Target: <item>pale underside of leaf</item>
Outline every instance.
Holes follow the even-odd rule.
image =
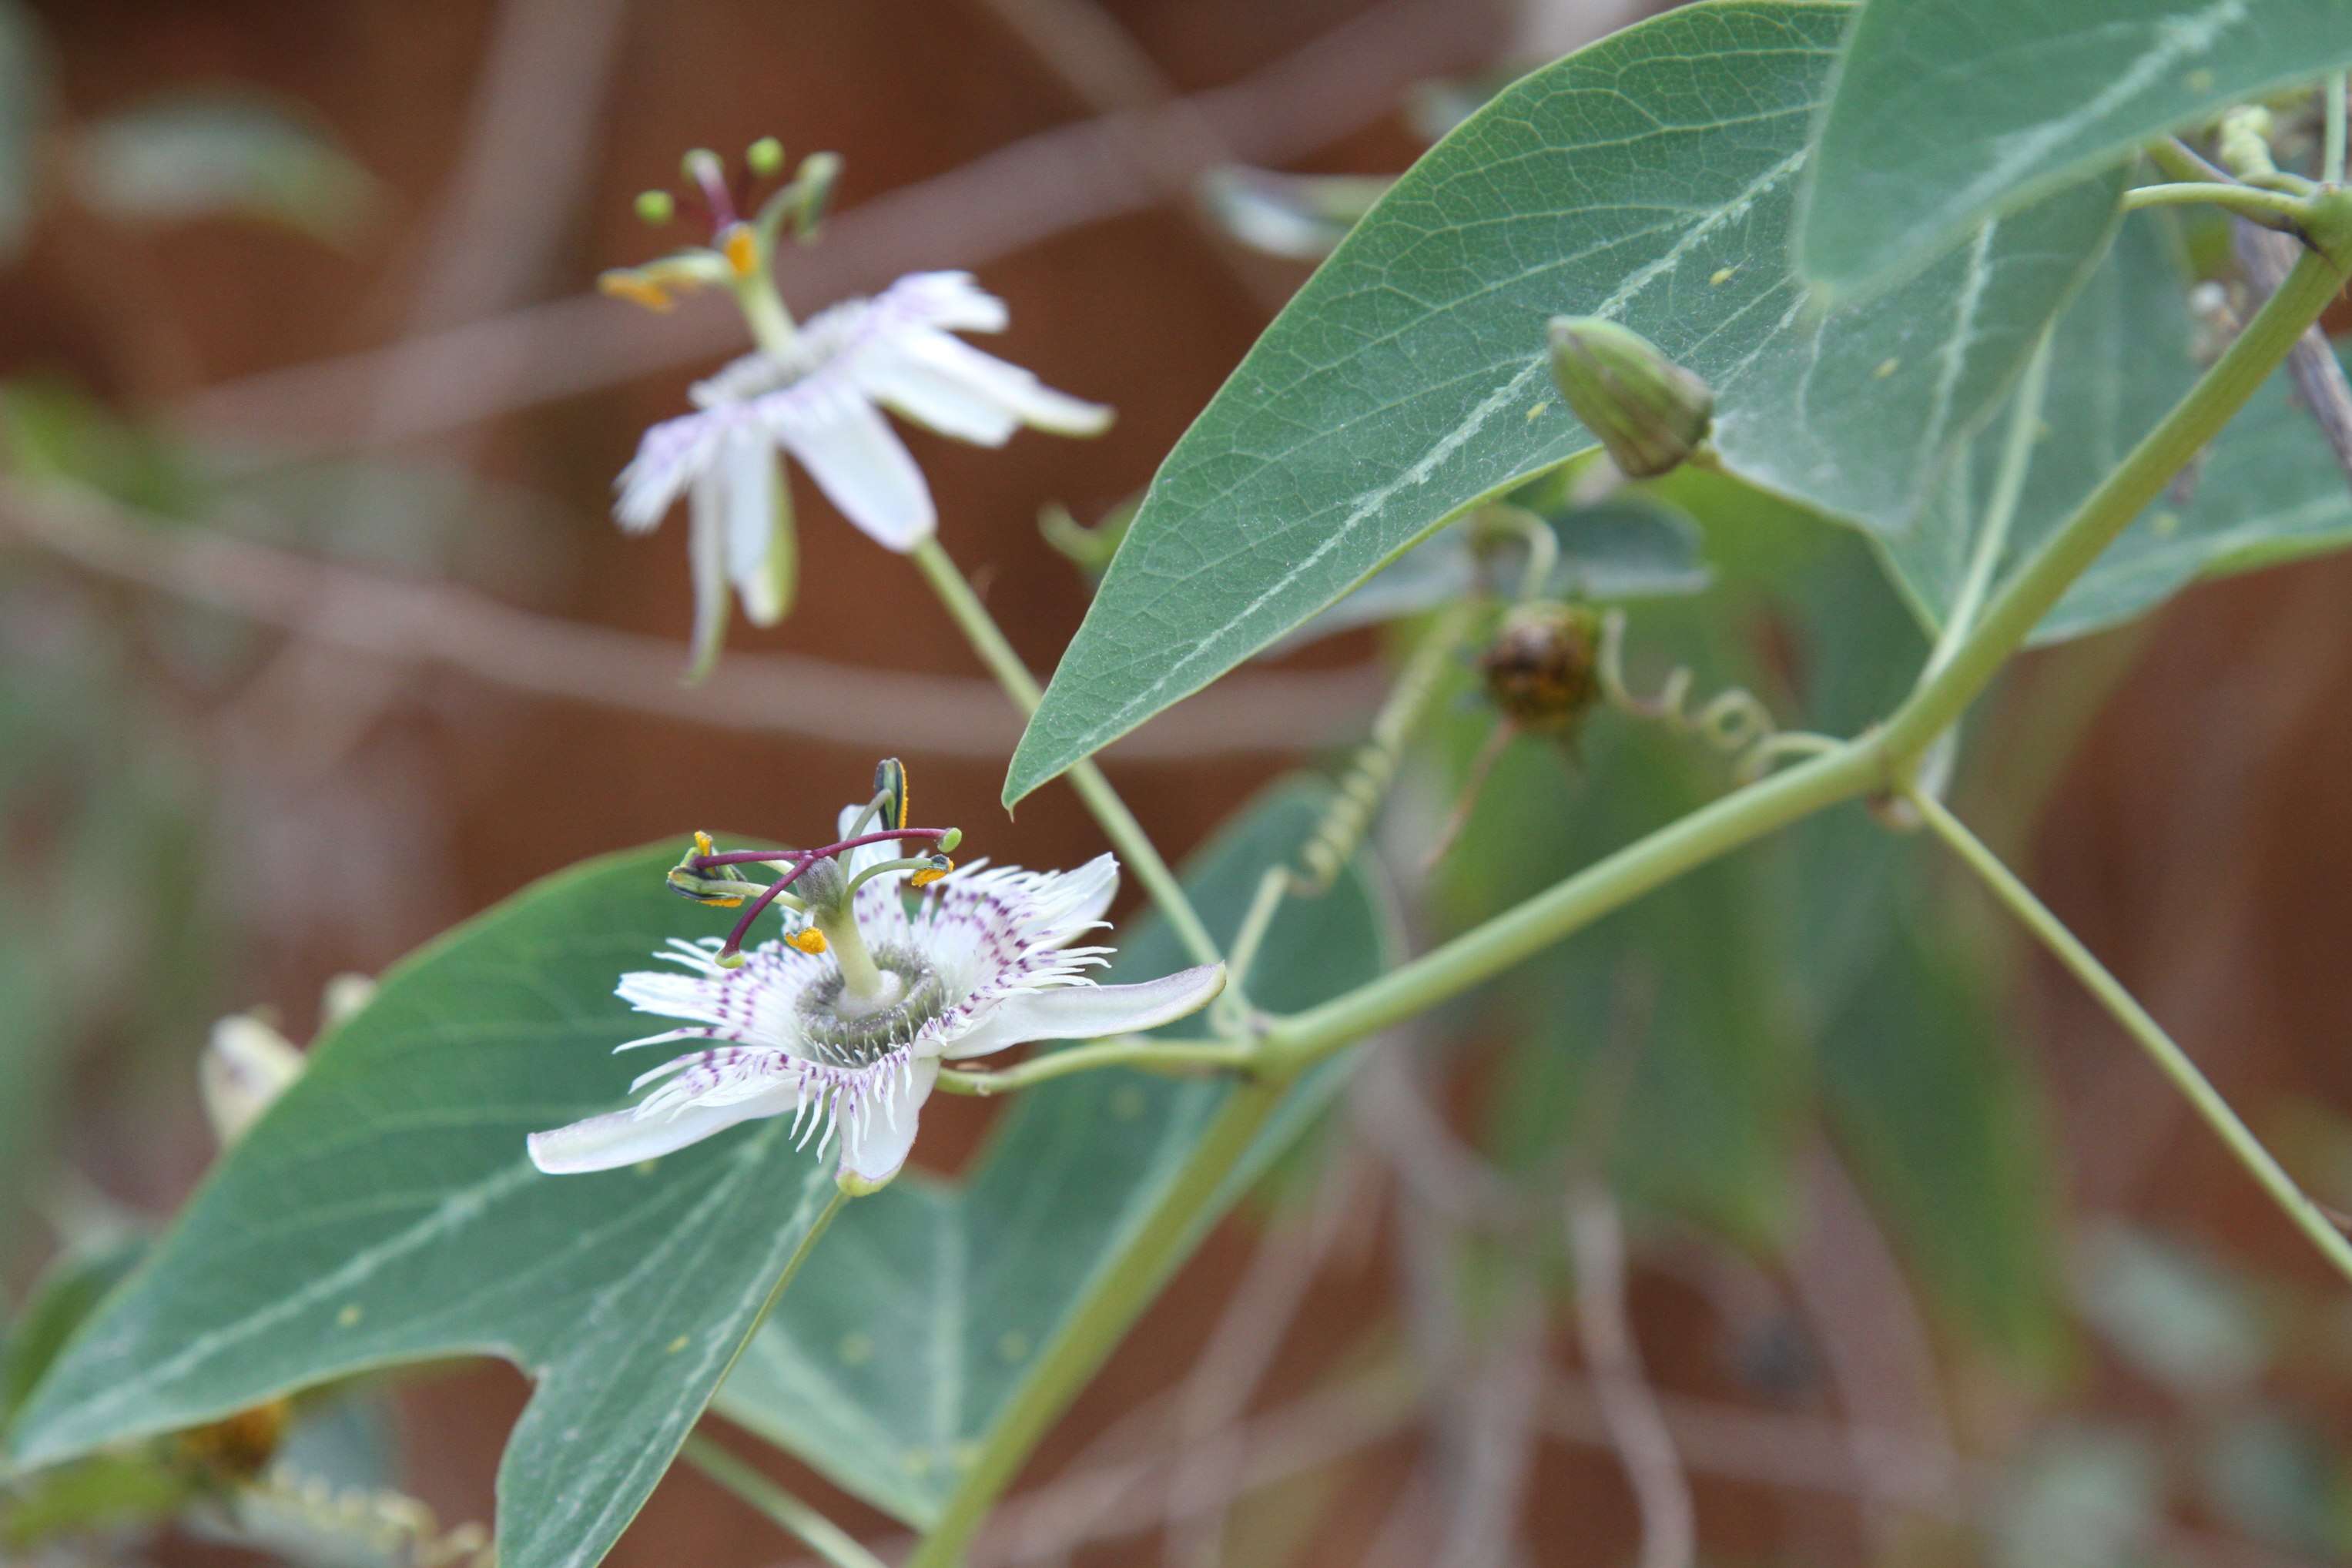
[[[2231,106],[2352,62],[2352,7],[2338,0],[1874,0],[1857,16],[1824,117],[1798,235],[1800,271],[1832,294],[1849,294],[1921,264],[1988,215],[2010,210],[2095,171],[2119,163],[2142,143]]]

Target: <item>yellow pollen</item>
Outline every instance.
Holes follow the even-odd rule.
[[[698,855],[706,857],[715,852],[715,845],[711,836],[698,829],[693,835]]]
[[[739,223],[730,226],[721,238],[721,249],[737,278],[749,279],[756,273],[758,263],[758,249],[756,237],[748,226]]]
[[[793,933],[786,939],[790,945],[808,955],[818,955],[827,951],[827,942],[824,934],[814,926],[809,926]]]
[[[953,868],[953,862],[950,859],[944,867],[927,866],[913,872],[909,879],[909,886],[919,889],[942,879]]]
[[[606,295],[629,301],[654,311],[666,312],[673,309],[676,302],[666,290],[638,272],[625,269],[611,269],[599,274],[598,289]]]

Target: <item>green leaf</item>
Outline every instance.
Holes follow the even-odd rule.
[[[86,1321],[108,1292],[125,1278],[151,1249],[151,1237],[134,1236],[113,1237],[67,1252],[47,1268],[12,1326],[0,1358],[0,1433],[5,1433],[13,1418],[76,1331]]]
[[[173,222],[215,215],[278,222],[330,243],[350,237],[383,201],[378,181],[304,114],[243,92],[212,91],[164,96],[82,129],[73,146],[78,197],[97,210],[127,222]]]
[[[1824,116],[1797,233],[1798,268],[1810,282],[1836,296],[1921,265],[1989,215],[2009,211],[2088,174],[2119,165],[2140,145],[2237,102],[2352,63],[2352,18],[2340,0],[1871,0],[1855,21]]]
[[[2047,1156],[2051,1137],[2031,1068],[2006,1050],[1996,998],[1984,977],[1960,957],[1950,936],[1909,910],[1881,922],[1877,951],[1822,1026],[1821,1080],[1826,1113],[1870,1198],[1941,1321],[1968,1333],[2017,1370],[2038,1377],[2058,1368],[2067,1345],[2063,1297],[2058,1288],[2057,1184]],[[1906,845],[1871,868],[1889,887],[1916,887],[1927,868],[1915,846]],[[1885,835],[1864,823],[1854,832]]]
[[[1549,383],[1544,323],[1559,312],[1619,319],[1715,385],[1721,458],[1741,476],[1882,531],[1900,531],[1921,510],[1951,447],[1988,411],[2106,237],[2118,180],[2091,182],[1984,231],[1903,289],[1826,316],[1810,307],[1787,262],[1795,187],[1845,9],[1768,0],[1717,0],[1686,7],[1615,35],[1521,81],[1465,123],[1405,175],[1286,309],[1168,458],[1015,754],[1003,795],[1008,804],[1215,678],[1336,600],[1452,513],[1591,447]]]
[[[18,1419],[9,1457],[24,1467],[52,1463],[117,1440],[199,1425],[290,1390],[373,1367],[467,1353],[503,1355],[531,1373],[539,1387],[510,1439],[499,1474],[499,1552],[509,1568],[594,1563],[652,1490],[835,1189],[827,1165],[792,1149],[785,1122],[775,1120],[633,1170],[592,1176],[543,1177],[524,1158],[524,1135],[612,1105],[627,1076],[607,1051],[641,1029],[611,990],[670,937],[719,931],[729,917],[683,905],[662,886],[674,844],[599,859],[543,881],[430,945],[388,975],[374,1000],[318,1048],[306,1073],[213,1172],[155,1255],[72,1342]]]
[[[1207,1122],[1234,1092],[1229,1080],[1169,1079],[1119,1070],[1085,1073],[1024,1091],[974,1166],[953,1186],[908,1176],[848,1208],[826,1237],[823,1265],[794,1286],[720,1391],[717,1407],[731,1419],[789,1449],[850,1491],[919,1527],[932,1521],[965,1463],[1181,1168]],[[1278,1012],[1307,1007],[1377,975],[1393,942],[1383,904],[1360,862],[1322,899],[1290,901],[1272,926],[1249,984],[1254,1002]],[[1185,881],[1212,931],[1229,938],[1265,868],[1297,851],[1328,798],[1319,786],[1276,789],[1200,854]],[[1218,1209],[1234,1200],[1326,1102],[1347,1069],[1343,1056],[1301,1080],[1228,1179]],[[1152,920],[1125,937],[1110,978],[1128,981],[1170,972],[1186,961],[1165,924]]]
[[[2032,635],[2038,644],[2084,635],[2139,616],[2190,582],[2352,544],[2352,499],[2345,478],[2284,368],[2273,375],[2174,486],[2077,580]],[[2169,216],[2149,212],[2129,219],[2110,253],[2056,326],[2041,426],[1995,583],[2043,542],[2189,388],[2198,375],[2181,251]],[[2000,464],[2007,421],[2000,416],[1976,437],[1942,487],[1927,526],[1885,544],[1895,574],[1932,625],[1939,625],[1961,587]]]

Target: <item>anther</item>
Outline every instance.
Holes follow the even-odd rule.
[[[953,868],[953,861],[947,856],[942,854],[930,857],[925,865],[912,873],[908,879],[909,886],[919,889],[944,879]]]
[[[792,933],[785,939],[789,945],[803,952],[813,956],[822,954],[827,951],[828,944],[822,931],[811,925]]]
[[[599,291],[609,296],[624,300],[657,312],[667,312],[674,308],[675,301],[666,289],[634,269],[614,268],[600,273],[597,281]]]
[[[737,222],[726,226],[719,237],[719,247],[737,278],[749,279],[756,275],[758,269],[759,249],[757,237],[750,226]]]

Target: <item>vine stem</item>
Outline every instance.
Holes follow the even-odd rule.
[[[773,1521],[836,1568],[885,1568],[880,1560],[812,1505],[793,1495],[751,1465],[699,1432],[688,1436],[681,1456],[708,1478]]]
[[[1141,826],[1092,760],[1074,764],[1068,774],[1081,799],[1197,963],[1218,963],[1223,957],[1181,884]],[[911,552],[917,565],[984,664],[1024,715],[1034,714],[1043,690],[936,537],[924,539]]]
[[[1992,489],[1979,526],[1979,537],[1965,575],[1926,668],[1929,674],[1943,668],[1966,637],[1983,603],[2007,546],[2011,525],[2030,468],[2046,393],[2053,328],[2044,328],[2019,382]]]
[[[2347,82],[2347,73],[2339,70],[2327,75],[2322,83],[2324,124],[2324,139],[2319,177],[2324,182],[2339,185],[2345,179],[2347,140],[2346,121]]]
[[[2188,1056],[2126,989],[2015,874],[1943,804],[1923,791],[1908,796],[1927,825],[2129,1034],[2287,1215],[2341,1274],[2352,1280],[2352,1242],[2302,1190]]]
[[[2347,267],[2319,249],[2306,250],[2279,288],[2210,368],[1992,598],[1983,615],[1941,667],[1929,671],[1879,735],[1878,744],[1893,763],[1906,767],[1960,716],[2073,583],[2248,400],[2342,288]],[[2352,229],[2352,197],[2328,192],[2306,204],[2309,213],[2333,229]],[[2352,233],[2330,236],[2342,245]]]
[[[2215,205],[2266,226],[2279,227],[2290,226],[2302,212],[2305,205],[2298,196],[2284,192],[2240,184],[2200,181],[2161,184],[2135,187],[2126,192],[2122,203],[2126,211],[2156,206],[2202,204]]]
[[[1243,1086],[1213,1117],[1171,1185],[1137,1225],[1117,1257],[1101,1270],[1071,1320],[1032,1368],[982,1440],[979,1453],[904,1568],[955,1568],[970,1539],[1077,1388],[1092,1376],[1191,1247],[1235,1163],[1279,1102],[1287,1081],[1269,1079]]]

